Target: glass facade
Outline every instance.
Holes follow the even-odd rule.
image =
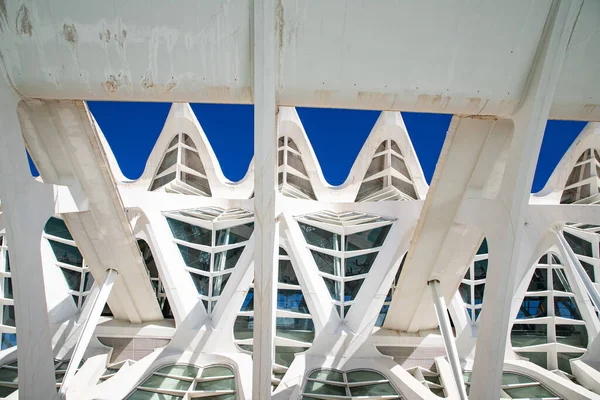
[[[372,215],[353,212],[335,213],[325,211],[297,217],[297,221],[306,241],[307,246],[311,253],[340,317],[345,318],[357,295],[372,267],[394,221]]]
[[[378,146],[364,177],[355,200],[356,202],[369,201],[401,200],[406,201],[418,199],[411,175],[407,166],[406,161],[395,141],[389,139],[384,141]]]
[[[300,285],[290,256],[284,248],[280,246],[278,258],[278,270],[277,299],[275,343],[275,362],[273,366],[272,385],[275,389],[294,359],[296,354],[303,352],[311,346],[315,336],[315,329],[305,297],[303,290]],[[248,292],[236,319],[234,327],[234,337],[236,345],[245,351],[252,352],[254,320],[253,304],[254,292],[252,286]]]
[[[206,208],[164,213],[172,234],[194,285],[208,312],[212,312],[225,288],[231,274],[243,252],[247,243],[253,232],[253,213],[242,209],[232,209],[226,210],[215,207]]]
[[[570,375],[571,369],[568,360],[564,361],[567,354],[581,356],[586,350],[588,343],[588,334],[585,322],[582,318],[564,266],[557,254],[550,252],[540,258],[536,265],[516,319],[511,331],[511,342],[514,350],[521,356],[549,370],[559,370]]]
[[[46,224],[44,228],[44,237],[48,242],[55,257],[57,267],[61,270],[67,284],[69,291],[76,306],[81,309],[94,284],[94,279],[87,266],[81,254],[66,225],[63,220],[55,217],[51,217]]]
[[[584,151],[578,159],[567,180],[562,194],[561,201],[562,204],[596,204],[600,203],[599,189],[600,187],[600,156],[598,150],[592,148]]]
[[[144,239],[137,239],[138,248],[139,248],[150,278],[151,284],[155,293],[158,303],[164,318],[173,318],[173,314],[167,296],[164,286],[161,279],[150,247]]]
[[[471,262],[459,287],[459,292],[463,300],[468,317],[472,324],[476,324],[483,306],[483,301],[488,264],[488,248],[487,239],[484,238],[472,262]]]
[[[151,191],[165,191],[171,193],[175,193],[208,197],[212,196],[211,190],[204,166],[199,155],[198,150],[190,137],[185,133],[178,133],[171,141],[163,157],[155,174],[149,189]]]

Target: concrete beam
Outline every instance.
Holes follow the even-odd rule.
[[[96,281],[101,282],[107,269],[118,269],[119,275],[113,293],[109,299],[109,305],[115,317],[139,323],[163,318],[139,250],[108,163],[105,149],[90,113],[84,102],[72,101],[51,101],[30,100],[19,103],[18,114],[23,127],[23,136],[44,182],[61,185],[64,196],[57,196],[56,205],[86,261]],[[63,199],[70,196],[69,207],[63,209]]]

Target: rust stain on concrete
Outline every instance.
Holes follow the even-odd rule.
[[[583,110],[584,114],[588,115],[593,113],[596,109],[598,106],[599,105],[591,104],[587,104],[583,106]]]
[[[72,44],[76,44],[78,40],[78,34],[76,28],[74,24],[68,24],[64,23],[63,28],[62,34],[65,40]]]
[[[21,5],[17,13],[16,20],[16,30],[18,34],[24,34],[32,36],[32,24],[29,17],[29,11],[26,5]]]
[[[126,30],[122,30],[120,33],[118,32],[114,34],[114,39],[118,44],[122,49],[127,36],[127,32]]]
[[[417,104],[421,106],[425,106],[429,105],[430,106],[432,105],[437,107],[437,109],[441,111],[446,109],[450,102],[452,98],[451,96],[443,96],[439,94],[435,95],[421,94],[417,98]]]
[[[129,81],[127,77],[121,73],[116,75],[112,74],[108,76],[110,77],[102,84],[104,91],[109,94],[113,94],[119,91],[122,86],[129,85]]]
[[[111,33],[109,29],[106,29],[106,31],[99,32],[99,36],[100,40],[106,43],[109,43],[111,39]]]
[[[158,94],[165,94],[169,92],[178,85],[175,80],[170,80],[172,81],[165,83],[167,84],[155,83],[153,80],[151,72],[147,72],[143,79],[142,79],[140,83],[143,88],[147,90],[151,90]]]
[[[362,91],[357,94],[357,101],[363,104],[378,108],[387,108],[387,105],[390,104],[390,94],[386,93],[378,92],[372,92]]]

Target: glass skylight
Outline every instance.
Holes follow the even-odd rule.
[[[385,376],[378,372],[364,369],[345,372],[334,370],[321,369],[312,371],[308,376],[304,386],[302,400],[329,399],[366,399],[403,399],[400,394],[389,381]]]
[[[236,389],[236,377],[232,368],[224,365],[213,365],[200,368],[192,365],[168,365],[158,369],[140,383],[136,389],[126,398],[130,400],[179,400],[195,398],[226,400],[237,400]]]
[[[191,278],[208,312],[212,312],[230,277],[247,243],[253,232],[254,224],[254,218],[253,213],[242,209],[234,209],[226,210],[216,207],[208,207],[199,209],[183,210],[163,213],[166,217],[176,244],[179,249]]]
[[[326,211],[300,216],[296,218],[306,241],[307,246],[311,253],[340,316],[345,317],[354,301],[380,250],[391,227],[393,220],[369,214],[353,212],[334,213]]]
[[[531,399],[558,400],[562,400],[562,398],[557,396],[549,389],[535,380],[524,375],[511,372],[504,372],[502,376],[501,395],[501,399]],[[463,375],[468,395],[471,383],[471,372],[464,372]]]

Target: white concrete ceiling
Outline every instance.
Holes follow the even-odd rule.
[[[281,0],[277,9],[277,39],[279,63],[277,92],[279,104],[292,105],[511,116],[520,103],[551,3],[533,0],[491,1],[411,1],[407,0],[368,2],[356,0],[319,2]],[[0,7],[0,57],[15,89],[24,97],[97,100],[176,101],[227,103],[252,103],[252,1],[180,0],[175,4],[158,0],[103,2],[88,0],[51,0],[40,2],[6,2],[6,10]],[[585,0],[570,42],[550,117],[563,119],[600,120],[600,2]]]

